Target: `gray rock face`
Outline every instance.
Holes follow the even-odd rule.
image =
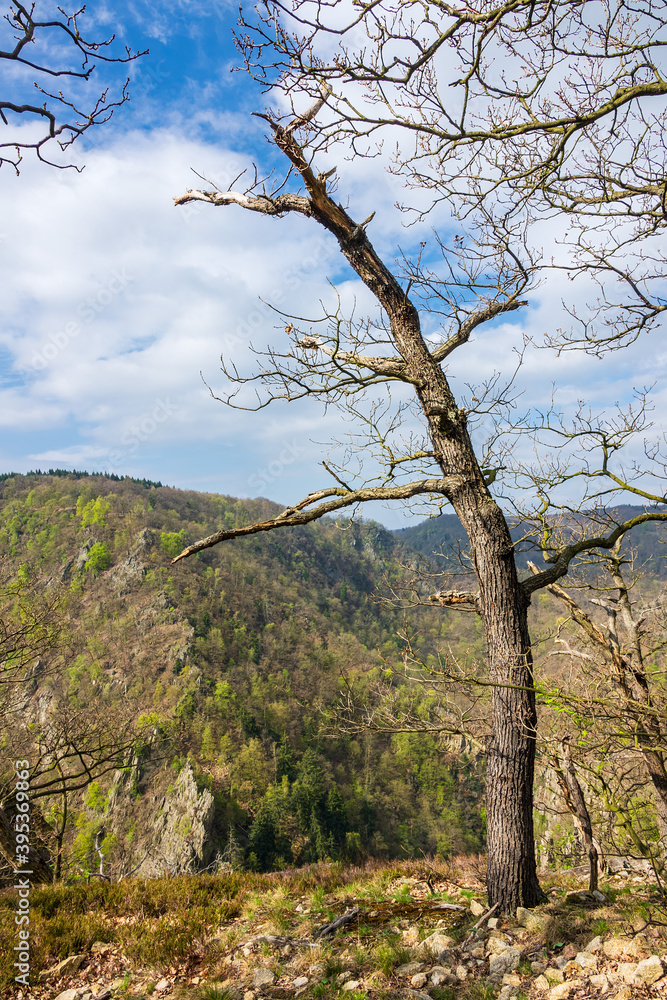
[[[154,823],[154,857],[161,860],[172,874],[190,874],[200,870],[210,863],[212,854],[211,833],[214,816],[214,798],[208,790],[198,792],[190,762],[181,772],[171,793],[166,796]]]

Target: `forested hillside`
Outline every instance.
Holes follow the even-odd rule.
[[[0,551],[5,618],[20,615],[30,624],[48,604],[42,650],[12,673],[12,656],[5,657],[3,771],[8,782],[16,754],[29,758],[35,771],[34,796],[43,819],[40,836],[60,874],[72,877],[101,869],[116,875],[139,866],[139,874],[200,869],[225,862],[265,870],[317,860],[480,850],[484,841],[482,762],[440,743],[438,733],[337,733],[335,708],[351,687],[372,701],[375,685],[399,688],[405,611],[376,598],[412,575],[419,558],[376,523],[325,523],[228,543],[173,566],[169,561],[186,544],[221,527],[275,514],[276,506],[264,500],[246,502],[103,475],[9,475],[0,482]],[[442,643],[474,656],[483,652],[478,620],[437,609],[413,608],[409,613],[417,647],[428,663]],[[426,687],[415,703],[425,716],[432,692]]]

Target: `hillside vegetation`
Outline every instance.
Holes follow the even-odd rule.
[[[375,589],[400,583],[419,559],[377,524],[320,523],[307,528],[231,542],[171,567],[170,560],[186,543],[220,528],[275,514],[275,504],[184,491],[140,482],[80,474],[11,476],[0,482],[0,548],[3,582],[24,580],[39,599],[52,594],[63,600],[61,644],[43,652],[23,683],[7,686],[11,707],[3,756],[6,781],[17,753],[39,763],[47,781],[76,763],[61,748],[84,748],[91,762],[97,745],[118,733],[119,749],[82,789],[40,797],[43,842],[60,856],[59,875],[72,879],[101,871],[114,877],[135,869],[147,876],[227,865],[268,870],[322,860],[412,856],[421,852],[478,851],[484,844],[483,766],[470,755],[443,750],[437,733],[337,734],[335,719],[322,723],[352,686],[371,698],[375,684],[400,686],[401,678],[390,670],[401,665],[403,611],[374,599]],[[477,621],[419,607],[409,614],[421,654],[433,659],[437,644],[453,644],[471,656],[483,652]]]

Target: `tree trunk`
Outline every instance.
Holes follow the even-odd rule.
[[[571,756],[568,741],[561,741],[562,762],[553,761],[554,770],[566,804],[581,832],[589,862],[589,891],[594,892],[598,887],[598,852],[594,841],[590,816]]]

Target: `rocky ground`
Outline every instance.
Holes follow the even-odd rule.
[[[450,871],[449,876],[422,870],[411,875],[369,874],[328,893],[318,889],[295,897],[283,883],[269,893],[249,895],[241,914],[215,929],[185,959],[158,969],[133,967],[113,943],[97,941],[87,953],[74,955],[41,972],[36,986],[15,993],[17,1000],[105,1000],[151,996],[179,1000],[256,1000],[295,997],[342,997],[353,1000],[407,997],[424,1000],[481,1000],[485,998],[547,1000],[667,998],[667,904],[645,876],[622,872],[605,882],[599,894],[588,893],[571,874],[542,880],[550,893],[550,903],[531,911],[520,909],[512,921],[488,913],[480,876],[473,872]]]

